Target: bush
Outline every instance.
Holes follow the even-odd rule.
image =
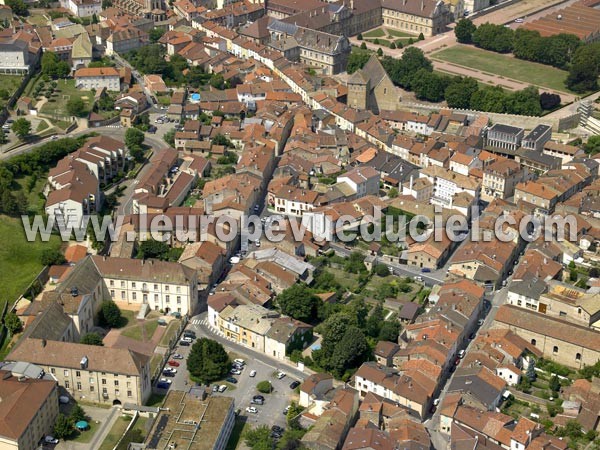
[[[266,380],[259,382],[256,387],[259,392],[267,394],[272,392],[272,386],[270,381]]]
[[[103,346],[103,340],[101,336],[97,333],[89,333],[81,337],[80,343],[82,344],[98,346]]]
[[[372,272],[377,275],[381,277],[385,277],[389,275],[390,273],[388,267],[384,264],[378,264],[373,267]]]
[[[362,33],[359,33],[357,37],[357,40],[363,40],[363,36]]]
[[[99,322],[104,325],[113,328],[117,328],[123,326],[123,319],[121,311],[114,301],[110,300],[102,302],[100,313]]]
[[[360,46],[360,49],[366,50],[367,48],[367,46],[365,42],[362,42]]]
[[[40,258],[41,264],[45,266],[58,265],[65,264],[66,260],[63,254],[57,249],[45,249],[41,254]]]
[[[396,44],[393,42],[391,43],[389,48],[392,49],[396,49]]]

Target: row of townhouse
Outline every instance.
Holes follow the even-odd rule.
[[[58,162],[56,166],[49,171],[47,184],[44,191],[46,198],[45,210],[49,217],[56,220],[62,219],[66,222],[79,224],[83,216],[99,211],[102,204],[102,195],[101,188],[125,168],[126,146],[121,142],[106,136],[99,136],[88,139],[82,148],[68,155]]]

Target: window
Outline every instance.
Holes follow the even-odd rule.
[[[180,286],[176,287],[176,292],[179,293],[181,292],[181,288],[179,287]]]
[[[136,300],[136,292],[132,292],[132,300]]]
[[[69,375],[69,370],[64,370],[64,372],[63,372],[65,377],[68,377]]]
[[[168,303],[170,302],[170,297],[171,296],[167,295],[165,297],[165,302]]]
[[[121,281],[121,286],[120,284],[121,288],[125,288],[125,281]]]
[[[55,370],[56,369],[52,368],[50,370],[52,374],[55,374]]]
[[[92,377],[89,378],[89,383],[92,384],[94,383],[94,378]]]
[[[554,346],[553,349],[553,353],[556,353],[554,354],[558,353],[559,349],[558,346]]]
[[[129,390],[127,392],[127,397],[132,397],[132,392],[133,391]]]
[[[132,288],[135,289],[136,287],[136,282],[132,282]]]
[[[169,289],[169,285],[166,285],[165,287],[165,291],[167,291],[168,293]]]
[[[154,290],[158,290],[158,284],[154,284]]]
[[[115,391],[115,396],[119,396],[120,394],[119,390],[117,388]]]
[[[581,353],[576,353],[575,358],[578,361],[582,360],[581,359]]]
[[[114,384],[115,386],[119,386],[119,381],[118,380],[114,380]]]
[[[81,376],[80,371],[76,371],[76,377],[80,377]]]
[[[181,296],[177,296],[177,304],[181,304]]]
[[[115,292],[114,290],[110,290],[110,294],[113,299],[115,296]]]
[[[121,291],[121,299],[124,300],[125,298],[125,291]]]
[[[80,391],[82,390],[82,386],[80,382],[77,382],[77,390]]]
[[[102,385],[106,385],[107,383],[106,384],[106,379],[102,379],[101,382]]]
[[[94,386],[90,386],[89,389],[90,392],[94,392],[95,391],[95,387]]]
[[[536,344],[536,339],[531,339],[531,344],[535,346]]]
[[[65,381],[65,388],[68,389],[69,389],[69,382],[67,381]]]
[[[112,288],[114,285],[114,280],[110,280],[109,283],[109,284]]]

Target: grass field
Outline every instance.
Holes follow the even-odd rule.
[[[9,96],[13,94],[21,84],[23,77],[14,75],[0,75],[0,89],[6,90],[8,92]],[[0,98],[0,107],[4,107],[8,98],[4,99],[5,98]]]
[[[568,72],[545,65],[526,61],[496,53],[466,46],[457,45],[440,51],[432,55],[432,59],[437,59],[462,66],[516,80],[565,92],[569,92],[564,83]]]
[[[93,101],[93,93],[90,91],[80,90],[75,87],[75,80],[71,79],[66,80],[57,80],[58,85],[52,99],[43,105],[40,112],[46,115],[57,118],[70,116],[67,110],[67,103],[69,99],[78,97],[82,99],[89,110]]]
[[[180,319],[175,319],[170,321],[165,332],[162,337],[159,343],[159,346],[168,347],[170,340],[174,337],[178,330],[181,323]]]
[[[45,198],[42,193],[44,186],[47,181],[45,176],[38,176],[32,175],[14,180],[24,194],[27,200],[28,208],[28,212],[34,214],[41,214],[44,212]],[[31,185],[31,190],[28,189]]]
[[[131,338],[136,340],[145,342],[150,341],[158,325],[158,320],[146,320],[141,324],[135,325],[128,328],[122,331],[121,335],[127,337]]]
[[[119,440],[124,433],[132,418],[128,416],[120,416],[114,423],[109,433],[106,437],[102,444],[100,445],[99,450],[112,450],[116,445]]]
[[[2,286],[2,294],[0,298],[0,302],[8,301],[13,303],[23,291],[43,268],[40,259],[43,250],[49,248],[59,248],[61,243],[58,237],[52,235],[49,242],[43,242],[39,240],[32,242],[27,241],[20,219],[0,215],[0,286]]]

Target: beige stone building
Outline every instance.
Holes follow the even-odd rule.
[[[418,35],[422,32],[425,37],[433,36],[444,31],[448,23],[452,22],[453,18],[448,4],[444,3],[443,1],[431,0],[412,1],[408,0],[381,0],[382,10],[383,26],[407,33]]]
[[[514,306],[504,305],[498,311],[492,328],[509,329],[529,342],[542,352],[542,356],[572,368],[580,369],[585,365],[594,365],[600,358],[600,332],[555,318]]]
[[[217,320],[218,329],[227,337],[232,339],[236,342],[251,348],[262,353],[265,351],[265,336],[271,327],[276,318],[280,316],[278,313],[258,305],[250,304],[248,305],[241,305],[236,307],[228,306],[223,309]]]
[[[505,158],[501,158],[484,168],[481,195],[482,200],[490,201],[496,198],[505,199],[514,195],[515,188],[517,184],[526,181],[528,177],[528,173],[527,169],[522,168],[520,164],[514,160],[510,160]]]
[[[56,382],[51,380],[27,378],[13,374],[9,371],[0,370],[0,450],[33,450],[38,448],[39,441],[47,434],[52,432],[56,419],[59,413],[58,391]]]
[[[357,109],[367,109],[377,113],[383,110],[397,110],[402,99],[397,93],[396,88],[377,57],[373,54],[366,65],[352,74],[348,80],[348,106]]]
[[[74,399],[106,404],[119,405],[126,403],[143,404],[151,394],[151,386],[149,357],[128,349],[103,347],[66,342],[27,338],[21,341],[18,345],[7,357],[7,361],[20,361],[36,364],[57,380],[58,384],[66,389]]]

